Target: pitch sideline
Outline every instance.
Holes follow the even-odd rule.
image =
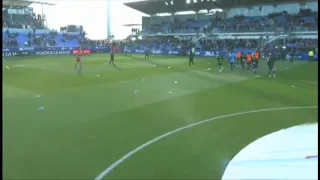
[[[184,126],[168,132],[157,137],[141,145],[129,152],[119,159],[113,163],[98,175],[95,179],[96,180],[101,180],[113,170],[123,162],[141,150],[154,143],[166,137],[173,135],[173,134],[192,127],[208,122],[219,119],[223,119],[224,118],[237,116],[247,114],[257,113],[261,112],[276,111],[284,110],[301,109],[309,109],[318,108],[318,106],[302,106],[298,107],[292,107],[272,108],[262,109],[249,111],[245,111],[231,114],[228,114],[211,118],[207,119],[194,123]]]

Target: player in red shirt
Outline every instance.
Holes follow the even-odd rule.
[[[77,68],[78,63],[81,69],[82,67],[81,58],[82,52],[80,48],[79,49],[76,54],[76,61],[75,68]]]

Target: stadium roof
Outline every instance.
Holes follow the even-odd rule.
[[[32,2],[24,0],[3,0],[2,4],[5,6],[11,6],[9,5],[23,7],[27,7],[32,4]]]
[[[176,12],[189,11],[194,10],[192,11],[207,9],[224,9],[224,10],[235,7],[248,7],[256,5],[269,4],[274,4],[294,2],[298,2],[301,0],[243,0],[196,0],[196,4],[194,0],[190,0],[190,3],[185,3],[189,0],[145,0],[144,1],[132,2],[124,3],[124,5],[141,12],[149,15],[154,14],[161,13]]]
[[[24,0],[3,0],[2,5],[7,6],[11,6],[9,5],[13,6],[24,7],[28,7],[29,5],[37,3],[37,4],[50,5],[55,5],[51,3],[47,3],[38,1]]]

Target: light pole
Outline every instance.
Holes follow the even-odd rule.
[[[110,1],[112,0],[107,0],[107,39],[111,38],[112,34],[111,33],[111,3]]]

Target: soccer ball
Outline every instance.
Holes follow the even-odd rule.
[[[208,68],[208,71],[211,71],[211,68]]]

